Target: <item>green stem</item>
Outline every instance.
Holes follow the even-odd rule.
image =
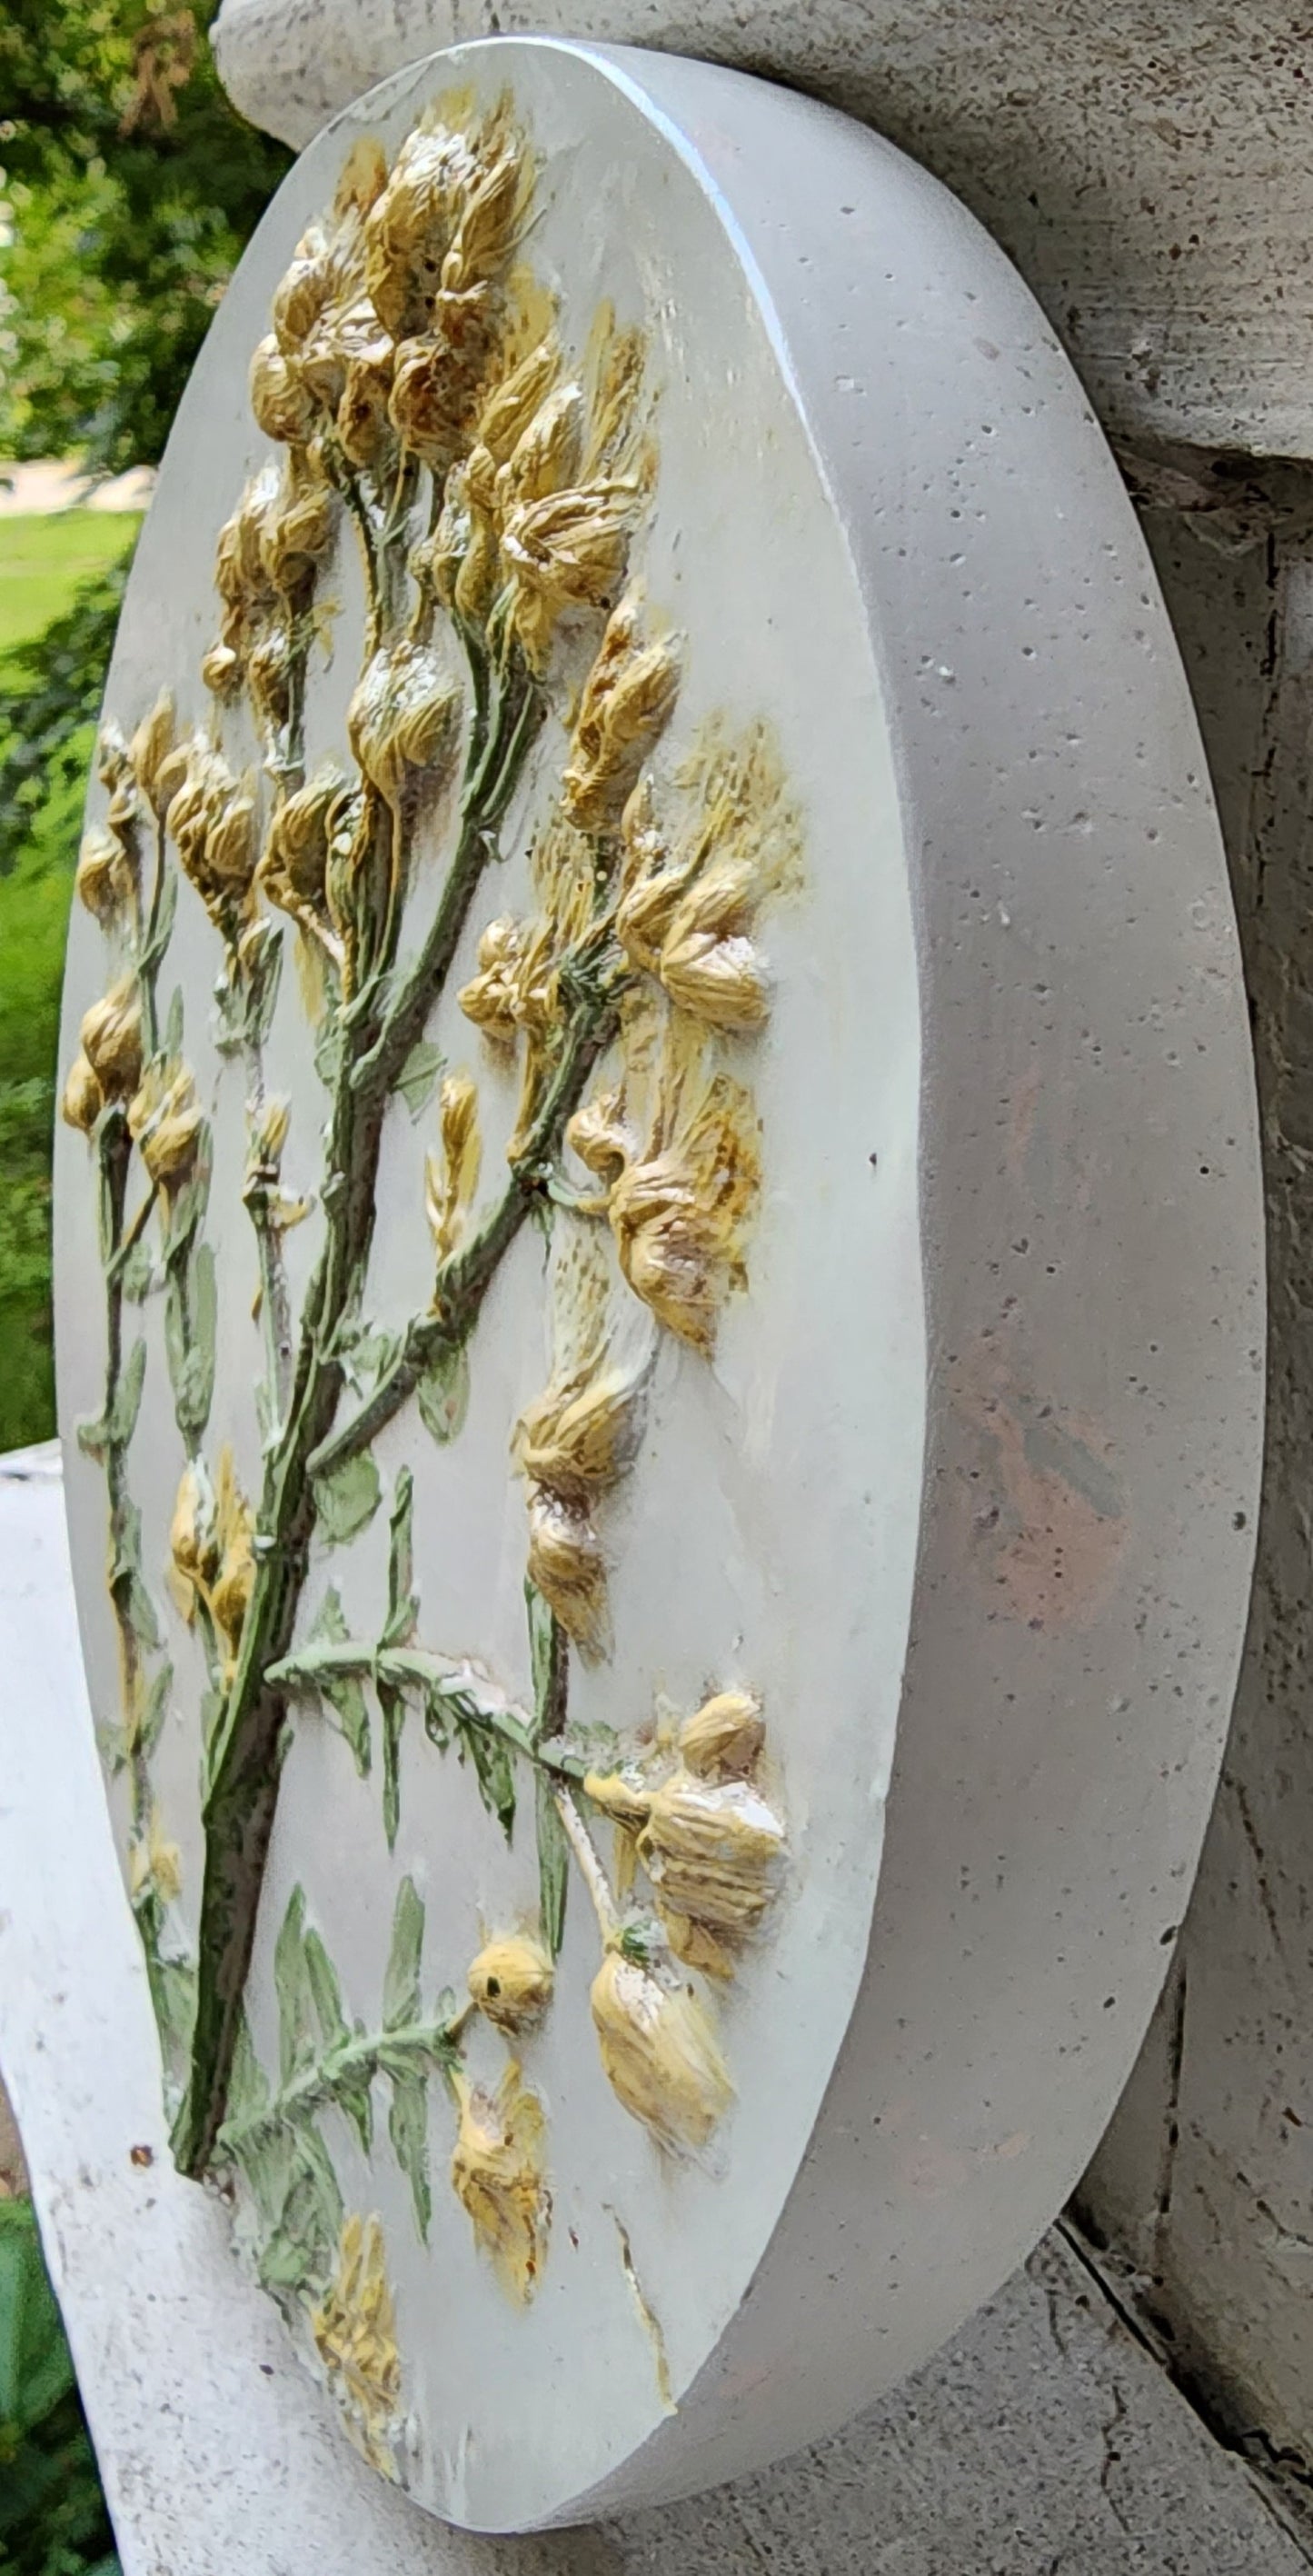
[[[100,1135],[101,1176],[107,1215],[108,1256],[106,1264],[106,1363],[103,1420],[106,1427],[105,1468],[109,1510],[110,1554],[110,1594],[118,1635],[124,1738],[128,1749],[134,1833],[144,1832],[149,1819],[151,1784],[140,1737],[143,1708],[142,1659],[131,1594],[131,1558],[127,1543],[132,1509],[127,1473],[128,1445],[112,1436],[110,1428],[122,1381],[124,1219],[132,1143],[121,1107],[108,1111]]]
[[[585,1758],[538,1743],[534,1716],[499,1698],[460,1667],[453,1671],[450,1661],[419,1648],[371,1648],[358,1640],[314,1646],[289,1656],[267,1672],[266,1679],[290,1691],[318,1691],[325,1677],[380,1683],[386,1688],[417,1691],[428,1703],[443,1702],[463,1725],[485,1728],[530,1764],[557,1779],[581,1781],[590,1767]]]
[[[274,2132],[326,2106],[344,2091],[365,2091],[380,2072],[389,2072],[391,2059],[412,2059],[426,2066],[447,2064],[454,2055],[469,2011],[462,2011],[446,2022],[406,2024],[379,2034],[354,2034],[286,2084],[267,2105],[221,2127],[214,2144],[217,2158],[239,2162],[242,2155]]]

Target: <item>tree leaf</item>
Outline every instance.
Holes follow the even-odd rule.
[[[466,1417],[470,1387],[469,1359],[466,1344],[446,1347],[419,1379],[416,1392],[419,1412],[424,1425],[438,1445],[447,1445],[460,1433]]]
[[[151,1681],[142,1718],[139,1739],[141,1753],[148,1758],[154,1751],[159,1739],[167,1712],[174,1676],[172,1663],[165,1662],[156,1672]]]
[[[380,1505],[382,1491],[377,1467],[368,1449],[344,1461],[329,1474],[313,1480],[318,1528],[329,1544],[345,1544],[367,1525]]]
[[[440,1049],[431,1042],[421,1040],[410,1050],[394,1088],[405,1101],[413,1121],[418,1121],[433,1094],[444,1060]]]
[[[386,1647],[397,1647],[409,1642],[414,1633],[419,1607],[413,1588],[413,1478],[409,1467],[403,1466],[397,1476],[393,1508],[391,1514],[388,1589],[388,1615],[381,1642]]]
[[[416,2023],[421,2017],[420,1980],[426,1909],[409,1875],[401,1881],[395,1905],[390,1951],[384,1981],[382,2010],[383,2028],[388,2032]]]
[[[376,1684],[383,1732],[383,1819],[389,1852],[394,1848],[399,1824],[400,1794],[399,1764],[406,1709],[404,1695],[396,1685],[380,1681]]]
[[[535,1773],[536,1832],[540,1890],[540,1915],[542,1936],[553,1958],[560,1955],[563,1940],[569,1879],[569,1845],[549,1780],[541,1771]]]
[[[143,1338],[134,1344],[121,1373],[113,1404],[108,1415],[107,1435],[109,1446],[126,1447],[131,1441],[138,1417],[145,1377],[147,1355],[145,1342]]]
[[[422,2243],[427,2243],[432,2211],[432,2196],[429,2172],[428,2114],[427,2081],[422,2072],[391,2076],[392,2098],[389,2115],[389,2134],[399,2167],[410,2182],[418,2234]]]
[[[461,1744],[469,1753],[484,1806],[499,1821],[509,1843],[512,1836],[516,1804],[515,1778],[511,1755],[505,1743],[481,1724],[470,1723],[459,1726]]]
[[[315,2052],[314,1999],[306,1953],[304,1892],[298,1884],[293,1888],[275,1946],[274,1981],[279,2007],[280,2082],[284,2087],[313,2060]]]

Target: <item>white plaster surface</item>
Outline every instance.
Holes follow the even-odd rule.
[[[654,2499],[786,2447],[915,2364],[1009,2270],[1074,2181],[1142,2030],[1197,1850],[1229,1704],[1250,1558],[1261,1372],[1256,1175],[1245,1022],[1228,897],[1197,739],[1163,609],[1114,468],[1047,327],[992,245],[924,175],[856,128],[766,89],[648,56],[613,68],[689,134],[758,258],[865,590],[896,726],[929,1046],[922,1110],[922,1224],[931,1314],[931,1444],[887,1871],[861,2003],[783,2226],[693,2405],[647,2447],[638,2491]],[[853,297],[843,369],[834,353],[844,297]]]
[[[494,32],[538,32],[644,45],[725,61],[807,90],[862,117],[913,153],[963,197],[1015,259],[1068,344],[1104,418],[1123,432],[1286,456],[1313,450],[1313,380],[1306,360],[1313,307],[1313,83],[1307,77],[1307,31],[1289,6],[1236,6],[1236,0],[1046,0],[809,0],[420,0],[224,0],[215,37],[221,71],[236,100],[252,118],[300,147],[331,113],[389,70],[446,43]]]
[[[27,2143],[45,2246],[67,2319],[127,2576],[357,2576],[712,2576],[1111,2576],[1301,2576],[1309,2561],[1250,2471],[1218,2446],[1121,2324],[1091,2274],[1057,2233],[936,2363],[837,2438],[701,2501],[539,2539],[494,2542],[451,2533],[377,2482],[343,2445],[318,2393],[291,2359],[272,2309],[237,2273],[223,2210],[169,2167],[159,2110],[159,2067],[146,1983],[112,1845],[95,1759],[73,1611],[57,1452],[11,1455],[0,1471],[0,2051]]]

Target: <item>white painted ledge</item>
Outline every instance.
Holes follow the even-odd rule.
[[[959,194],[1009,252],[1066,341],[1105,423],[1125,435],[1284,456],[1313,455],[1313,81],[1292,11],[1217,0],[970,0],[602,0],[223,0],[214,35],[220,75],[247,116],[300,148],[331,114],[391,70],[450,43],[494,33],[538,33],[638,44],[725,62],[793,84],[861,117],[914,155]]]
[[[1245,2466],[1218,2447],[1119,2320],[1057,2233],[937,2361],[842,2435],[757,2477],[670,2509],[540,2540],[484,2541],[445,2531],[357,2464],[289,2353],[273,2306],[237,2273],[221,2206],[170,2168],[159,2107],[159,2071],[144,1971],[116,1868],[94,1752],[73,1608],[56,1452],[40,1450],[0,1461],[0,2054],[24,2133],[48,2257],[66,2316],[128,2576],[361,2576],[702,2576],[1101,2576],[1304,2576],[1310,2561]]]

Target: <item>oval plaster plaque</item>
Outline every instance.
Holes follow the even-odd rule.
[[[1140,2038],[1202,1832],[1243,1624],[1259,1434],[1258,1188],[1244,1013],[1222,857],[1183,679],[1131,512],[1065,363],[1001,256],[932,182],[857,127],[753,82],[673,61],[511,40],[461,48],[383,85],[315,142],[282,189],[226,297],[178,422],[139,551],[112,671],[69,962],[58,1196],[60,1372],[79,1605],[113,1808],[157,2004],[179,2161],[230,2194],[237,2237],[365,2456],[432,2510],[506,2529],[702,2484],[838,2420],[922,2355],[1015,2261],[1074,2179]]]

